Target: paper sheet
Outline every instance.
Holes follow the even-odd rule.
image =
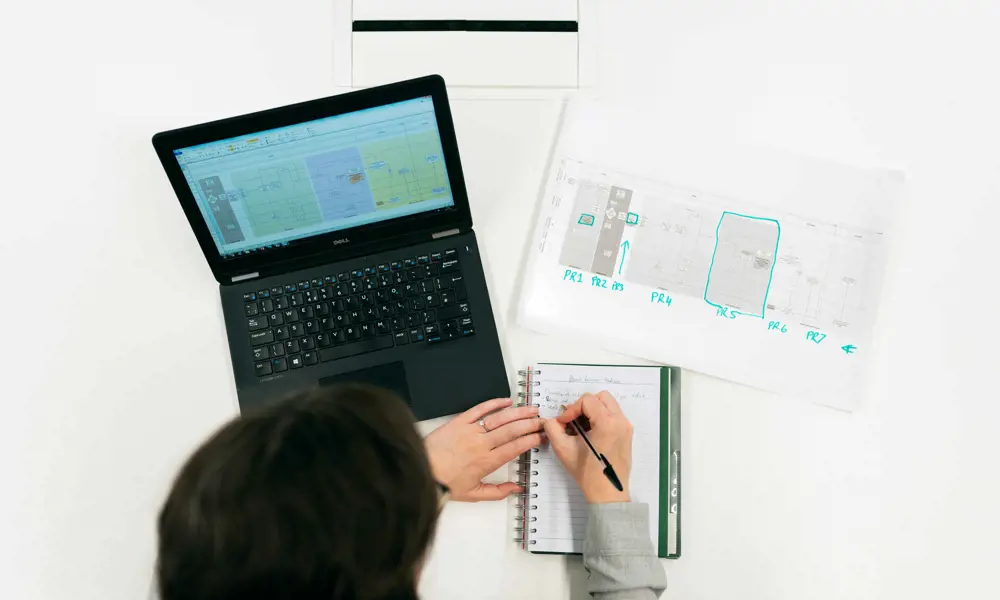
[[[630,479],[630,490],[633,501],[649,503],[650,511],[650,534],[655,548],[658,540],[658,516],[660,476],[660,372],[658,368],[640,367],[588,366],[541,364],[533,367],[540,372],[533,377],[535,391],[540,395],[532,400],[539,408],[540,416],[546,418],[558,416],[563,405],[574,402],[585,393],[595,393],[605,390],[613,395],[634,427],[632,468]],[[534,552],[582,553],[586,525],[587,503],[572,477],[566,472],[549,446],[544,446],[532,455],[537,464],[533,464],[528,502],[536,508],[529,513],[535,520],[529,522],[529,549]]]
[[[703,147],[658,129],[655,113],[582,101],[571,108],[562,131],[544,193],[518,313],[521,325],[543,332],[582,337],[615,350],[846,409],[856,407],[882,283],[893,204],[902,191],[902,177],[893,171],[859,169],[774,151],[751,148]]]

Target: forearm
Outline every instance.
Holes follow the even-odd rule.
[[[630,503],[591,504],[588,508],[588,519],[584,550],[584,564],[590,574],[588,584],[588,591],[598,600],[655,600],[666,588],[666,577],[649,536],[649,524],[648,507],[645,503]]]

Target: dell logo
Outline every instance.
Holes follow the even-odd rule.
[[[333,241],[333,245],[340,245],[350,243],[350,240],[347,238],[341,238]]]

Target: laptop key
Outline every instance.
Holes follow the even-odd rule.
[[[332,338],[335,344],[342,344],[346,342],[345,329],[338,329],[332,333]]]
[[[310,336],[306,336],[299,340],[300,344],[300,348],[305,351],[306,350],[314,350],[316,347],[316,341],[314,337]]]
[[[350,274],[347,272],[342,272],[337,275],[337,279],[339,282],[343,282],[348,280],[350,278]]]
[[[275,334],[270,330],[264,330],[260,331],[257,331],[250,334],[250,341],[252,346],[267,344],[271,343],[275,341]]]
[[[403,300],[398,300],[393,305],[394,309],[394,313],[398,315],[406,315],[409,311],[408,303]]]
[[[315,304],[312,308],[316,316],[325,316],[330,314],[330,305],[326,302],[321,302]]]
[[[441,263],[440,273],[443,274],[456,271],[459,269],[459,264],[457,259],[452,259],[450,260],[446,260]]]
[[[319,320],[315,319],[311,319],[304,322],[306,333],[311,334],[320,333],[320,324]]]
[[[313,365],[317,364],[318,360],[317,353],[312,351],[308,352],[303,352],[302,357],[303,363],[308,366],[309,365]]]
[[[375,297],[377,302],[382,303],[386,303],[390,301],[390,296],[388,290],[384,289],[378,289],[375,293]]]
[[[458,320],[452,320],[446,321],[441,323],[441,331],[458,331],[459,329]]]
[[[403,262],[401,261],[395,261],[390,264],[392,270],[398,270],[403,268]]]
[[[272,366],[270,362],[259,362],[255,364],[255,376],[259,377],[266,376],[272,374]]]
[[[378,335],[390,334],[390,322],[386,319],[381,319],[376,321],[375,325]]]
[[[259,311],[259,308],[257,302],[250,302],[245,304],[245,316],[250,317],[257,315]]]
[[[393,339],[396,346],[400,346],[408,344],[409,340],[408,332],[404,331],[398,331],[393,335]]]
[[[291,300],[291,305],[294,307],[300,306],[304,304],[305,300],[302,292],[296,292],[290,296]]]
[[[417,257],[417,263],[420,264],[427,264],[431,261],[429,255],[422,255]]]
[[[415,282],[420,280],[424,275],[421,269],[411,268],[406,271],[407,280],[410,282]]]
[[[303,367],[302,356],[298,354],[294,355],[288,356],[288,363],[290,368],[295,369]]]
[[[424,333],[428,336],[437,335],[440,331],[439,327],[437,323],[433,323],[424,326]]]
[[[269,291],[270,291],[271,296],[278,296],[282,294],[283,290],[281,286],[274,286],[276,287],[271,287]]]
[[[439,290],[445,290],[451,288],[452,282],[451,278],[447,276],[443,277],[438,277],[434,278],[435,289]]]
[[[423,275],[425,277],[433,277],[439,275],[440,271],[440,264],[436,263],[432,263],[424,266]]]
[[[267,317],[263,316],[259,316],[247,319],[248,329],[251,331],[256,331],[268,328],[268,321]]]
[[[299,321],[299,313],[297,309],[290,308],[285,310],[280,313],[283,318],[285,323],[289,324],[294,323]]]
[[[416,266],[416,262],[415,258],[408,258],[403,260],[403,265],[408,268]]]
[[[271,298],[266,298],[261,301],[261,310],[266,313],[271,313],[274,309],[274,302]]]
[[[344,332],[346,341],[350,342],[358,340],[361,338],[361,333],[358,325],[352,325],[344,328]]]
[[[393,347],[393,337],[388,335],[369,338],[356,342],[319,350],[319,357],[322,362],[326,362],[360,354],[386,349]]]
[[[373,321],[379,318],[379,314],[377,308],[373,306],[370,306],[363,309],[363,320],[366,322]]]
[[[393,330],[398,331],[402,330],[407,329],[407,326],[405,318],[396,316],[392,320],[392,326]]]
[[[333,339],[331,333],[321,333],[316,335],[316,340],[317,346],[321,348],[331,346],[333,343]]]
[[[313,308],[310,304],[309,306],[302,306],[298,308],[299,315],[301,319],[310,319],[314,317],[314,312]]]
[[[362,306],[370,306],[374,305],[375,301],[374,294],[367,292],[368,293],[363,293],[359,295],[359,299]]]
[[[433,322],[437,320],[434,310],[426,310],[421,313],[421,317],[423,324],[428,324]]]
[[[409,305],[410,310],[414,312],[422,310],[425,308],[425,301],[423,297],[410,298]]]
[[[441,304],[441,299],[439,294],[435,293],[431,293],[423,296],[423,300],[427,308],[435,308]]]
[[[425,335],[422,328],[414,328],[409,330],[409,338],[411,343],[416,343],[425,341]]]
[[[374,323],[363,323],[360,327],[362,337],[368,338],[369,337],[374,337],[376,334],[376,327]]]
[[[453,248],[444,251],[444,257],[445,259],[456,258],[457,256],[457,249]]]
[[[270,355],[273,357],[279,357],[285,355],[284,348],[284,343],[277,343],[269,346]]]
[[[301,337],[305,335],[306,331],[303,323],[294,323],[289,326],[289,332],[291,336],[296,337]]]
[[[445,290],[440,293],[440,300],[441,306],[449,306],[457,302],[457,297],[455,291],[451,290]]]
[[[461,317],[466,316],[471,312],[468,303],[464,302],[452,305],[451,306],[443,307],[438,310],[438,315],[441,320],[448,320]]]
[[[271,365],[274,373],[286,371],[288,367],[286,358],[276,358],[271,360]]]
[[[288,296],[279,296],[274,299],[274,306],[276,310],[284,310],[289,308],[290,304]]]
[[[435,252],[437,253],[432,253],[430,256],[432,262],[439,262],[443,260],[443,253],[439,252]]]
[[[253,359],[256,361],[262,361],[270,358],[270,354],[268,346],[265,345],[263,346],[256,347],[252,349],[253,354]]]
[[[243,294],[243,299],[245,302],[254,301],[258,298],[254,292],[248,292]]]
[[[378,288],[378,280],[374,277],[366,277],[364,280],[364,289],[367,291],[372,291]]]
[[[275,339],[279,341],[287,340],[289,338],[289,334],[288,327],[284,326],[285,327],[276,327],[274,331],[275,331]]]
[[[297,339],[291,339],[284,342],[286,354],[292,354],[300,352],[300,347],[299,343]]]

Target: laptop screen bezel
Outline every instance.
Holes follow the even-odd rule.
[[[360,254],[388,249],[408,238],[416,240],[434,233],[454,229],[464,231],[472,228],[472,220],[453,122],[444,80],[436,75],[324,98],[158,133],[152,139],[155,150],[216,279],[222,283],[231,282],[233,278],[256,272],[263,276],[295,267],[295,263],[316,259],[332,262]],[[454,206],[329,232],[294,241],[287,246],[225,258],[221,255],[174,154],[176,150],[372,108],[427,96],[432,98]]]

